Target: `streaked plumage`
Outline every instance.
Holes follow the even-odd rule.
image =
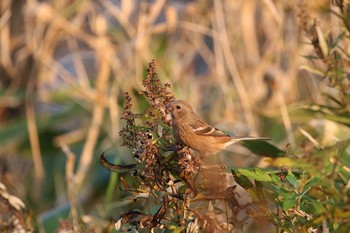
[[[215,153],[237,142],[245,140],[269,140],[269,138],[259,137],[234,137],[227,134],[209,125],[199,118],[195,113],[192,108],[186,101],[176,100],[171,102],[167,107],[171,114],[172,119],[173,135],[176,142],[188,146],[193,149],[201,153],[206,154],[210,154]]]

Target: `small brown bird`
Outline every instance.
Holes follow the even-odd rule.
[[[227,134],[209,125],[199,118],[193,110],[191,106],[187,102],[180,100],[175,100],[168,104],[167,108],[171,114],[172,119],[173,135],[176,142],[187,146],[203,154],[211,154],[216,153],[225,148],[237,142],[245,140],[270,140],[270,138],[260,137],[234,137]]]

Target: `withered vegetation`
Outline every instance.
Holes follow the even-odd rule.
[[[119,165],[108,162],[102,153],[100,160],[101,164],[110,171],[121,172],[130,171],[138,186],[131,186],[128,181],[122,177],[120,191],[128,192],[135,201],[139,201],[142,206],[159,206],[158,210],[153,214],[146,210],[133,209],[121,215],[116,224],[116,228],[120,229],[122,223],[138,228],[147,228],[164,227],[168,228],[172,226],[178,229],[202,229],[209,233],[215,230],[232,230],[233,225],[242,227],[248,216],[257,219],[267,218],[267,212],[258,205],[247,203],[241,206],[235,197],[241,195],[236,192],[237,185],[226,185],[225,168],[218,165],[206,170],[202,165],[202,158],[188,147],[174,143],[171,130],[171,125],[166,106],[175,99],[168,84],[161,84],[155,71],[155,63],[153,59],[147,70],[148,75],[143,82],[144,90],[139,93],[150,103],[150,108],[140,114],[133,112],[133,100],[127,92],[124,93],[125,100],[122,118],[126,123],[120,134],[123,141],[122,145],[131,149],[135,163],[126,165]],[[211,202],[224,203],[227,209],[225,213],[220,213],[207,206]],[[239,219],[238,215],[244,209],[245,219]],[[224,214],[225,223],[221,220]]]

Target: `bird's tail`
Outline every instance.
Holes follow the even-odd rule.
[[[225,142],[225,147],[226,147],[233,144],[241,141],[254,140],[271,140],[271,138],[263,137],[254,137],[245,136],[241,137],[232,137],[232,139],[226,143]]]

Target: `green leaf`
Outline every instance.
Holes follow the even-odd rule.
[[[349,147],[340,150],[341,162],[346,166],[349,168],[350,168],[350,154],[346,151],[349,150],[350,150],[350,146],[347,146]]]
[[[340,226],[339,223],[333,223],[333,230],[338,230],[339,226]]]
[[[272,180],[272,182],[273,182],[280,185],[283,183],[281,180],[276,174],[272,173],[271,172],[270,176]]]
[[[181,226],[183,227],[176,227],[176,229],[172,229],[173,231],[173,233],[180,233],[184,231],[185,229],[185,227]]]
[[[342,111],[342,109],[321,105],[317,105],[313,104],[315,105],[311,105],[304,107],[304,109],[314,113],[314,115],[313,117],[321,118],[325,118],[329,120],[333,121],[347,125],[350,125],[350,118],[348,113],[341,113]]]
[[[315,118],[319,119],[323,119],[325,118],[332,121],[343,124],[347,126],[350,126],[350,118],[348,113],[344,113],[344,109],[343,111],[342,108],[336,108],[327,106],[312,104],[314,105],[297,106],[289,108],[289,114],[294,123],[301,123],[306,122]]]
[[[286,177],[287,181],[292,185],[295,187],[297,187],[299,184],[299,182],[295,175],[293,174],[291,169],[289,167],[288,173]]]
[[[251,171],[247,169],[238,169],[238,173],[239,172],[245,176],[249,178],[256,179],[257,177],[254,171]]]
[[[282,204],[282,208],[285,210],[287,210],[291,208],[296,205],[296,200],[294,199],[287,199],[283,200]]]
[[[263,171],[260,169],[257,168],[252,171],[250,171],[247,169],[238,169],[238,173],[239,172],[249,178],[251,178],[258,181],[267,182],[271,182],[271,177]]]
[[[162,206],[161,204],[156,204],[152,206],[151,205],[150,214],[152,214],[153,215],[157,213]]]
[[[332,121],[344,124],[348,126],[350,125],[350,117],[345,115],[337,114],[325,114],[325,118]]]
[[[234,170],[232,170],[232,173],[236,182],[245,189],[247,190],[254,187],[254,186],[250,180],[245,176],[240,173],[238,173]]]
[[[304,187],[304,190],[308,190],[309,189],[320,180],[316,177],[313,177],[312,179],[308,181]]]
[[[287,210],[291,208],[297,204],[297,202],[295,201],[297,201],[295,197],[289,193],[285,193],[285,196],[283,197],[282,204],[282,208],[285,210]]]
[[[342,168],[341,168],[339,171],[339,175],[342,176],[346,183],[350,181],[350,172],[347,167],[346,169]]]
[[[271,162],[272,167],[273,166],[280,167],[291,167],[297,169],[308,170],[312,169],[312,165],[308,163],[304,162],[303,161],[299,159],[293,158],[283,157],[285,158],[277,158]]]
[[[290,193],[289,192],[285,187],[278,185],[274,185],[270,183],[266,183],[265,188],[272,191],[275,196],[278,196],[283,197]]]
[[[314,214],[320,214],[326,211],[326,210],[322,204],[317,201],[314,201],[310,203],[313,207],[314,209]]]
[[[347,33],[343,32],[339,34],[336,38],[331,41],[330,46],[329,44],[330,49],[335,48],[341,40],[343,40],[346,35],[346,34]],[[340,49],[342,48],[337,47]]]
[[[264,171],[260,169],[257,168],[256,167],[255,172],[258,177],[259,178],[255,180],[262,181],[270,182],[272,181],[270,175],[268,174]]]
[[[251,141],[243,141],[242,145],[247,148],[252,152],[257,155],[262,156],[269,157],[273,158],[282,157],[285,155],[285,151],[281,150],[275,146],[266,141],[262,141],[256,140],[258,141],[249,140]]]

